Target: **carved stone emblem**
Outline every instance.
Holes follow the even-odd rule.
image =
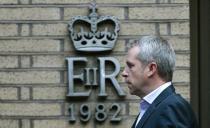
[[[99,16],[97,13],[96,4],[92,4],[90,8],[91,12],[88,16],[76,16],[71,19],[68,24],[68,28],[70,33],[70,37],[73,42],[74,46],[77,51],[90,52],[94,52],[107,51],[112,50],[115,45],[118,35],[118,33],[120,29],[119,25],[119,21],[116,17],[112,16]]]

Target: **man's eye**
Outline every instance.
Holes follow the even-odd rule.
[[[127,64],[128,67],[131,68],[135,65],[132,64]]]

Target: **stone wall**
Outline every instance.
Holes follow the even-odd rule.
[[[67,67],[65,57],[74,56],[80,56],[74,49],[68,35],[67,23],[73,16],[82,15],[88,15],[88,7],[91,0],[0,0],[0,102],[0,128],[79,128],[83,127],[88,128],[126,128],[130,127],[139,111],[139,97],[129,95],[128,89],[121,76],[118,76],[118,81],[127,94],[123,99],[118,97],[112,87],[107,88],[108,97],[104,100],[97,100],[97,87],[92,95],[86,100],[71,101],[71,99],[67,100],[66,94],[68,90]],[[189,0],[96,0],[98,7],[98,13],[101,15],[113,15],[119,18],[121,24],[119,36],[117,43],[113,51],[105,56],[111,56],[117,58],[120,62],[122,72],[124,65],[124,57],[127,49],[127,45],[135,39],[143,35],[154,34],[159,34],[167,39],[174,47],[177,59],[176,68],[173,80],[175,86],[177,90],[185,99],[190,100],[190,52],[189,29]],[[118,123],[111,123],[110,120],[112,113],[107,112],[108,116],[106,120],[101,123],[95,122],[95,108],[98,103],[103,103],[107,111],[113,103],[118,103],[121,109],[120,116],[123,119]],[[79,108],[84,103],[90,106],[92,115],[90,119],[87,123],[80,123]],[[69,115],[68,109],[71,104],[75,104],[75,113],[76,121],[72,123],[68,123]]]

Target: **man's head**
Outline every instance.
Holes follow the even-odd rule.
[[[126,66],[122,74],[128,84],[129,90],[130,88],[130,93],[136,95],[140,96],[144,96],[145,95],[159,86],[159,84],[172,80],[173,72],[175,68],[175,54],[173,49],[168,42],[160,37],[156,36],[144,36],[133,44],[131,48],[129,50],[126,59]]]

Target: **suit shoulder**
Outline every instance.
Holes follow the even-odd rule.
[[[172,113],[176,115],[180,115],[181,118],[181,116],[184,117],[191,118],[195,116],[193,111],[189,103],[182,97],[178,94],[173,94],[169,96],[163,101],[162,102],[160,105],[160,106],[161,111],[163,111],[163,113],[168,112],[172,114]]]
[[[184,107],[190,107],[190,103],[189,105],[188,101],[185,100],[181,95],[177,94],[176,95],[175,93],[171,95],[166,98],[163,102],[164,104],[173,105],[178,105],[180,108],[183,104]]]

